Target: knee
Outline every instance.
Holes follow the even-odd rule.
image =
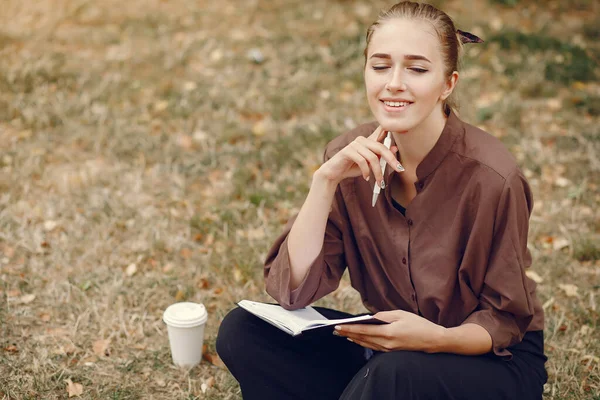
[[[429,377],[425,370],[429,363],[428,354],[420,352],[406,351],[383,353],[374,358],[370,366],[370,372],[375,380],[380,381],[400,381],[406,384],[426,381]]]
[[[230,360],[239,358],[241,352],[247,349],[248,342],[244,336],[251,331],[252,321],[253,316],[246,311],[238,307],[230,311],[223,320],[220,325],[216,341],[216,348],[217,352],[223,361],[227,363]]]

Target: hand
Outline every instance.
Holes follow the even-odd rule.
[[[341,150],[321,166],[317,172],[328,180],[337,183],[346,178],[361,176],[368,181],[372,171],[377,182],[381,182],[383,177],[380,165],[380,157],[385,159],[388,164],[396,171],[402,171],[398,167],[400,164],[395,154],[398,150],[396,146],[392,146],[391,149],[387,149],[382,143],[388,133],[379,126],[369,137],[360,136]]]
[[[335,331],[338,335],[343,336],[360,345],[377,351],[386,352],[398,350],[407,350],[431,352],[435,352],[445,333],[446,328],[433,323],[426,319],[413,313],[399,310],[376,313],[374,317],[378,319],[390,323],[385,325],[369,325],[351,324],[338,326]]]

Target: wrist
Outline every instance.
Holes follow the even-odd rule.
[[[323,186],[335,189],[340,181],[332,176],[321,166],[320,168],[316,170],[313,174],[313,184],[317,184]]]
[[[447,352],[449,344],[452,340],[452,333],[449,329],[442,326],[438,326],[438,328],[434,334],[432,339],[426,351],[428,353],[434,353]]]

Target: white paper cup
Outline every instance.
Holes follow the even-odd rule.
[[[167,308],[163,315],[163,320],[167,326],[172,358],[175,365],[183,367],[192,367],[200,363],[202,356],[202,351],[205,325],[207,318],[207,313],[204,305],[190,302],[180,302],[172,305]]]

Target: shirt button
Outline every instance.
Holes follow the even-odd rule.
[[[410,227],[411,225],[412,227],[413,223],[412,219],[408,219],[407,222]]]
[[[420,182],[418,184],[418,188],[421,189],[423,189],[424,185],[424,183]]]
[[[405,257],[402,258],[402,263],[405,264],[407,263],[407,261]]]

